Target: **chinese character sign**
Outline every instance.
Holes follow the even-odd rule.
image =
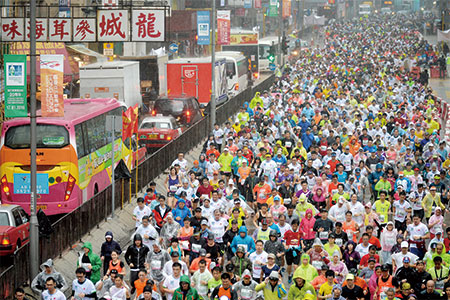
[[[14,194],[31,194],[31,187],[30,189],[31,182],[30,173],[13,173],[14,187]],[[48,174],[44,173],[37,173],[36,183],[37,193],[40,194],[49,194],[49,181]]]
[[[18,18],[3,18],[1,28],[2,32],[1,37],[2,35],[2,41],[24,41],[25,37],[24,28],[24,19]]]
[[[76,42],[95,42],[96,40],[96,19],[92,18],[88,19],[73,19],[73,30],[72,28],[73,36],[73,41]]]
[[[27,117],[27,106],[26,63],[26,55],[8,55],[4,55],[5,100],[5,117]]]
[[[226,10],[222,11],[218,10],[220,11],[217,11],[217,27],[218,31],[217,36],[218,36],[217,43],[219,45],[226,45],[230,44],[230,11]]]
[[[209,45],[210,43],[210,12],[208,11],[197,11],[197,33],[198,37],[197,44],[200,45]]]
[[[70,42],[71,40],[71,31],[72,27],[71,23],[71,19],[65,19],[62,18],[58,19],[49,19],[49,40],[51,41],[55,41]]]
[[[132,22],[131,26],[132,30],[132,41],[164,41],[165,35],[165,10],[132,10]]]
[[[47,41],[48,39],[48,19],[42,18],[37,18],[36,21],[36,41]],[[30,20],[28,17],[26,20],[25,33],[26,31],[25,41],[30,41]]]
[[[128,10],[99,10],[97,18],[97,27],[98,41],[128,41],[129,36],[128,15]]]
[[[278,15],[278,0],[270,0],[269,5],[269,9],[268,16],[273,17],[279,16]]]
[[[64,66],[64,55],[41,55],[40,58],[41,80],[41,107],[43,117],[59,117],[64,116],[63,84]]]
[[[244,0],[244,8],[252,8],[253,0]]]

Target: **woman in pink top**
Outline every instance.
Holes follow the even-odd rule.
[[[311,247],[314,241],[315,237],[315,233],[313,230],[314,224],[316,220],[313,216],[313,214],[312,209],[308,208],[305,213],[305,217],[303,217],[300,223],[299,230],[303,232],[304,234],[304,241],[306,249],[304,250],[306,251]]]
[[[443,226],[445,226],[446,225],[442,222],[444,221],[444,217],[442,216],[442,212],[440,207],[436,207],[434,214],[430,217],[428,224],[428,226],[430,233],[430,238],[433,239],[438,231],[443,232]]]

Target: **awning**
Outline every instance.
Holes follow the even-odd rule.
[[[70,45],[66,46],[68,49],[80,54],[88,56],[97,58],[97,61],[107,61],[107,57],[99,53],[88,48],[83,44],[73,44],[75,45]]]
[[[70,82],[73,80],[79,80],[79,69],[78,64],[68,53],[65,44],[61,42],[36,42],[36,54],[62,54],[64,57],[64,82]],[[13,54],[23,54],[27,55],[27,75],[29,80],[30,70],[30,42],[16,42],[11,44],[10,53]],[[41,57],[37,56],[36,64],[36,68],[37,82],[40,82],[40,58]]]

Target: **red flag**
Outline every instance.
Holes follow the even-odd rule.
[[[132,110],[131,114],[132,118],[131,120],[133,125],[132,133],[136,133],[138,132],[139,118],[138,112],[139,110],[138,104],[135,105],[135,106],[131,108]]]
[[[123,112],[122,116],[123,120],[123,139],[126,139],[132,136],[133,125],[132,121],[132,117],[133,111],[131,107],[126,110],[128,111]]]

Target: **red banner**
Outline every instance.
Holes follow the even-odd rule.
[[[63,82],[64,68],[64,55],[41,55],[40,58],[41,80],[41,109],[43,117],[60,117],[64,116]]]
[[[217,21],[218,37],[217,44],[220,45],[226,45],[230,44],[230,11],[229,11],[223,10],[225,11],[217,11]]]
[[[262,8],[262,5],[261,0],[254,0],[254,8]]]

